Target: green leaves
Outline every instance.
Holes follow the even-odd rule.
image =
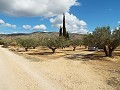
[[[39,41],[40,42],[41,41],[37,38],[33,37],[28,36],[30,37],[24,37],[26,36],[22,37],[16,38],[16,42],[21,46],[25,48],[36,47],[40,45]]]
[[[111,40],[112,36],[111,38],[112,34],[109,26],[105,27],[98,27],[95,29],[96,30],[92,32],[94,33],[86,35],[84,38],[84,43],[89,46],[93,46],[102,47],[106,45],[110,45],[111,44]]]
[[[66,45],[65,41],[66,41],[64,37],[60,37],[56,38],[50,37],[51,38],[46,38],[44,42],[44,45],[48,47],[49,48],[57,48],[64,47]]]
[[[17,38],[16,40],[18,44],[26,48],[32,47],[33,42],[34,43],[31,38],[25,37],[23,38]]]
[[[112,51],[117,48],[120,44],[120,27],[117,31],[116,28],[112,33],[109,26],[106,27],[97,27],[93,33],[91,34],[85,35],[84,38],[84,45],[91,46],[97,46],[99,48],[103,48],[106,53],[106,57],[108,52],[108,56],[112,56]]]
[[[10,38],[5,37],[1,39],[1,44],[5,45],[3,46],[6,47],[7,47],[11,45],[13,41],[14,42],[15,41],[11,38]]]
[[[83,41],[83,45],[88,46],[92,46],[96,45],[95,39],[93,35],[94,34],[87,34],[89,35],[84,35],[83,39],[82,43]]]
[[[43,42],[43,46],[45,46],[52,50],[53,52],[54,53],[57,48],[64,47],[66,46],[66,39],[65,38],[61,36],[61,37],[54,38],[54,37],[45,38]]]
[[[70,43],[71,46],[76,47],[80,45],[82,44],[80,43],[82,43],[80,39],[74,39],[76,40],[71,40]]]
[[[95,41],[97,45],[101,45],[102,46],[106,44],[106,45],[110,44],[111,32],[110,27],[108,26],[106,27],[102,27],[96,28],[94,32],[93,33],[93,37],[96,38]]]

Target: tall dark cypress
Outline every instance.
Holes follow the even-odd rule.
[[[66,37],[66,31],[65,20],[65,14],[63,12],[63,36]]]
[[[62,27],[60,25],[59,36],[60,36],[64,35],[62,33]]]
[[[66,37],[69,41],[70,37],[69,39],[69,33],[67,31],[66,36]]]

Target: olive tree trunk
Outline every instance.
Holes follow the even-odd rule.
[[[110,57],[112,57],[113,49],[112,47],[108,46],[106,47],[105,45],[104,48],[105,56]]]
[[[58,48],[49,47],[49,49],[51,49],[54,54],[56,52],[54,51]]]
[[[105,53],[105,56],[108,56],[108,54],[106,46],[105,45],[103,49]]]
[[[26,46],[25,51],[28,51],[28,48]]]
[[[73,51],[75,51],[76,47],[73,47]]]
[[[33,47],[34,50],[36,47]]]
[[[108,46],[109,55],[107,56],[112,57],[113,49],[112,47]]]

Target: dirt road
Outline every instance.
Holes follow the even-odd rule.
[[[59,58],[59,60],[55,60],[39,62],[31,62],[31,61],[26,59],[21,56],[15,54],[4,48],[1,48],[0,46],[0,90],[114,90],[113,88],[106,84],[104,78],[103,78],[96,73],[98,72],[94,72],[91,67],[80,62],[75,61],[71,61],[67,60],[64,58]]]
[[[30,62],[24,58],[13,53],[4,48],[1,48],[0,46],[0,90],[55,90],[56,88],[60,90],[62,89],[47,80],[42,74],[42,73],[37,74],[37,72],[35,72],[33,68],[35,66]]]

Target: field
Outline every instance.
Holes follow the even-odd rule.
[[[56,53],[53,54],[48,48],[44,47],[38,47],[35,49],[29,49],[28,52],[25,52],[23,48],[13,47],[9,47],[9,49],[22,56],[23,56],[29,60],[35,67],[34,67],[37,72],[41,72],[53,82],[54,82],[62,87],[64,87],[64,90],[106,90],[119,90],[120,88],[120,51],[118,47],[118,49],[114,51],[114,57],[109,58],[104,56],[104,52],[100,51],[88,51],[83,47],[77,47],[76,51],[71,50],[73,49],[72,47],[68,47],[64,49],[58,49],[57,48]]]

